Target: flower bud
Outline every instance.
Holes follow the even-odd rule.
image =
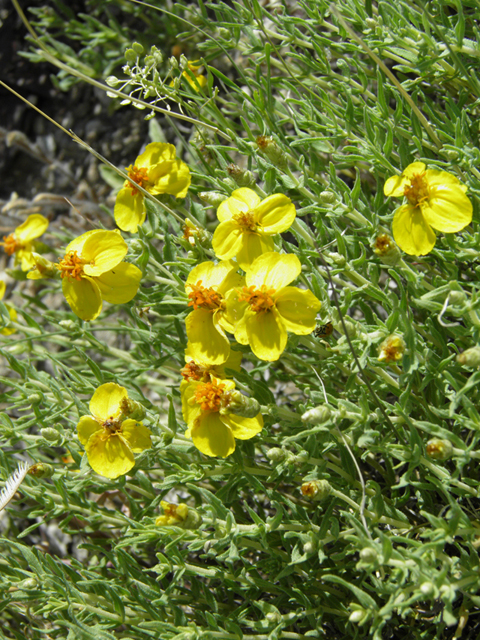
[[[319,196],[321,201],[326,204],[333,204],[335,203],[337,199],[337,195],[333,192],[329,190],[326,190],[321,192]]]
[[[223,201],[227,199],[227,196],[218,192],[212,191],[207,191],[205,192],[198,192],[198,196],[202,202],[211,206],[218,207]]]
[[[276,166],[281,167],[286,165],[286,158],[285,154],[274,139],[270,136],[262,136],[264,135],[256,137],[256,142],[260,151],[268,158],[272,164]]]
[[[310,541],[309,541],[305,543],[303,547],[303,552],[308,555],[309,555],[315,552],[316,550],[316,546],[314,542]]]
[[[464,351],[457,356],[457,362],[464,366],[472,367],[476,367],[476,368],[480,366],[480,346],[475,346]]]
[[[161,501],[161,506],[163,510],[163,515],[157,517],[155,524],[158,526],[177,526],[184,529],[192,529],[197,528],[202,522],[202,518],[195,509],[189,508],[186,504],[182,503],[178,504],[169,503],[165,501]]]
[[[45,478],[49,478],[53,476],[55,470],[53,466],[49,464],[45,463],[37,463],[29,467],[28,474],[33,476],[39,479]]]
[[[346,258],[342,255],[336,252],[331,252],[328,257],[330,258],[335,265],[339,267],[343,267],[346,263]]]
[[[361,562],[367,564],[372,564],[376,563],[378,559],[378,555],[375,549],[370,547],[366,547],[361,550],[359,554]]]
[[[328,481],[324,480],[314,480],[303,483],[301,487],[301,491],[303,496],[313,501],[321,501],[327,498],[330,494],[332,490],[332,487]]]
[[[423,582],[420,586],[420,589],[421,593],[425,596],[429,596],[433,594],[435,590],[435,587],[433,583],[429,581],[425,581],[427,582]]]
[[[59,278],[60,274],[54,263],[37,253],[32,252],[32,257],[35,263],[34,265],[27,274],[27,279]]]
[[[402,337],[397,335],[392,334],[385,339],[381,344],[379,348],[379,353],[378,360],[386,363],[397,362],[403,357],[406,345]]]
[[[115,87],[121,82],[117,77],[112,75],[113,76],[108,76],[105,81],[107,85],[111,87]]]
[[[318,425],[328,421],[331,416],[331,412],[330,408],[326,405],[319,405],[306,411],[301,417],[302,422],[313,425]]]
[[[27,398],[28,402],[33,405],[42,402],[43,398],[42,394],[38,393],[33,393],[27,396]]]
[[[266,456],[272,463],[278,463],[284,460],[286,455],[286,451],[280,448],[276,447],[267,451]]]
[[[401,254],[397,246],[391,237],[385,233],[376,237],[373,247],[374,253],[386,264],[392,266],[396,264],[401,259]]]
[[[449,292],[448,298],[449,304],[456,306],[462,305],[466,302],[467,298],[466,293],[462,290],[454,289]]]
[[[453,446],[449,440],[435,438],[428,441],[426,447],[426,452],[429,457],[435,460],[444,461],[450,458],[453,452]]]
[[[142,45],[140,43],[134,42],[132,45],[132,49],[134,50],[137,55],[141,55],[144,51],[144,49]]]
[[[47,428],[42,428],[40,431],[40,435],[47,440],[51,442],[54,442],[60,439],[60,433],[55,428],[51,427],[45,427]]]
[[[173,56],[169,58],[169,63],[172,70],[175,70],[179,68],[179,64],[178,61],[176,57]]]
[[[349,621],[353,623],[358,623],[365,617],[365,613],[366,613],[363,609],[359,608],[358,608],[351,613],[349,617]]]
[[[222,397],[222,405],[219,412],[221,416],[232,412],[233,414],[248,418],[252,418],[256,416],[260,413],[260,404],[256,399],[246,396],[236,389],[234,389],[224,393]]]
[[[76,331],[80,330],[78,325],[75,321],[71,320],[63,320],[58,323],[62,328],[63,328],[69,331]]]
[[[239,187],[251,187],[255,182],[254,176],[251,171],[241,169],[239,166],[231,162],[227,167],[227,172],[233,179]]]
[[[126,60],[130,63],[135,62],[137,58],[137,54],[133,48],[127,48],[124,55]]]

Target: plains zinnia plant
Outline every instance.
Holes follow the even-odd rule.
[[[289,229],[296,217],[295,207],[289,198],[282,194],[274,194],[262,200],[254,191],[248,188],[241,188],[234,191],[230,197],[219,205],[217,215],[220,222],[213,235],[212,246],[217,256],[222,259],[228,259],[236,257],[238,263],[242,269],[247,270],[255,259],[261,255],[274,249],[274,243],[271,236],[285,231]]]
[[[140,453],[151,446],[151,431],[140,422],[130,417],[138,410],[138,406],[129,399],[127,389],[115,383],[106,383],[97,388],[90,401],[89,407],[92,415],[82,416],[77,426],[79,440],[84,445],[90,466],[99,474],[108,478],[114,478],[127,473],[135,466],[134,453]]]
[[[222,364],[226,361],[230,353],[230,342],[224,331],[234,330],[225,317],[225,296],[232,289],[243,285],[245,279],[237,273],[237,265],[231,261],[222,261],[216,265],[212,262],[207,261],[198,265],[190,272],[185,285],[186,290],[190,299],[189,306],[193,306],[193,310],[186,319],[186,329],[189,342],[188,346],[190,355],[197,361],[212,365]]]
[[[424,163],[416,162],[409,165],[401,175],[389,177],[384,186],[385,196],[398,197],[405,196],[408,203],[399,207],[395,213],[392,225],[393,235],[396,243],[407,254],[420,256],[428,254],[434,247],[436,240],[434,229],[446,233],[452,233],[460,231],[472,221],[472,203],[465,194],[467,188],[455,176],[447,172],[434,169],[427,169]]]
[[[76,315],[86,321],[95,319],[101,313],[103,300],[116,304],[128,303],[136,294],[143,274],[135,265],[123,261],[128,249],[127,245],[118,231],[92,230],[75,239],[67,246],[64,258],[57,265],[63,281],[62,286],[63,292],[68,303]]]
[[[229,410],[230,393],[235,389],[235,383],[230,380],[220,380],[212,376],[209,382],[190,381],[182,392],[182,401],[183,415],[188,427],[185,435],[192,439],[196,448],[207,456],[225,458],[235,450],[235,439],[247,440],[255,436],[263,429],[263,416],[259,413],[251,417],[237,415]]]
[[[169,194],[181,198],[185,197],[191,182],[190,171],[186,163],[176,157],[175,147],[171,144],[154,142],[149,144],[144,151],[127,170],[129,178],[152,195]],[[115,223],[124,231],[135,233],[140,225],[145,221],[146,211],[143,193],[131,182],[126,180],[123,187],[117,195],[114,211]]]
[[[234,290],[227,297],[227,318],[234,327],[235,339],[241,344],[249,344],[255,355],[262,360],[273,361],[278,359],[286,347],[288,331],[300,335],[307,335],[316,328],[316,315],[320,309],[321,304],[311,291],[288,285],[300,275],[301,263],[295,255],[268,252],[256,259],[246,274],[246,286],[241,290]]]
[[[8,236],[4,236],[3,242],[0,243],[3,247],[8,256],[15,255],[15,265],[20,264],[23,271],[27,271],[35,264],[31,254],[35,248],[34,240],[40,237],[47,230],[49,223],[45,217],[39,214],[32,214]]]

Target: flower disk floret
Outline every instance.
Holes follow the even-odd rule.
[[[222,259],[228,259],[236,257],[238,263],[242,269],[247,270],[255,259],[261,255],[274,249],[274,243],[271,236],[288,230],[296,218],[296,211],[295,207],[289,198],[282,194],[274,194],[262,200],[254,191],[248,188],[241,188],[234,191],[231,197],[221,203],[217,211],[217,216],[220,222],[214,233],[212,240],[212,246],[216,256]]]
[[[102,310],[103,300],[116,304],[122,304],[128,302],[136,295],[142,275],[141,271],[134,265],[122,261],[129,249],[118,231],[91,230],[73,241],[67,246],[65,256],[56,266],[62,278],[62,289],[68,303],[75,314],[83,320],[88,321],[95,319]]]
[[[168,194],[181,198],[186,196],[191,180],[189,167],[182,161],[176,157],[176,151],[174,145],[154,142],[149,144],[141,155],[126,169],[129,177],[133,182],[126,180],[123,187],[117,195],[114,211],[115,221],[119,228],[128,232],[136,233],[139,225],[143,224],[146,218],[146,209],[144,199],[144,194],[135,186],[137,185],[153,195]]]
[[[136,409],[136,404],[129,399],[127,390],[116,383],[107,383],[98,387],[91,399],[89,406],[92,415],[81,417],[77,427],[79,440],[84,445],[90,466],[97,473],[108,478],[114,479],[129,472],[135,466],[134,453],[139,453],[151,447],[151,431],[141,423],[130,417]]]
[[[434,230],[446,233],[452,233],[460,231],[471,222],[473,209],[471,201],[465,194],[467,186],[462,184],[456,177],[447,172],[434,169],[427,169],[424,163],[416,162],[409,165],[401,175],[388,178],[384,186],[384,195],[394,197],[406,197],[407,203],[397,209],[393,218],[392,229],[395,242],[406,254],[419,256],[428,254],[433,248],[436,241]]]
[[[311,291],[288,285],[301,273],[301,263],[295,255],[268,252],[256,259],[246,274],[246,286],[232,291],[228,294],[226,302],[227,311],[226,318],[233,325],[235,338],[241,344],[249,344],[255,355],[262,360],[273,361],[278,359],[286,347],[288,331],[298,335],[308,335],[316,328],[316,316],[322,305]]]

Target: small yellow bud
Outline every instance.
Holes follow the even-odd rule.
[[[27,279],[36,279],[53,278],[58,279],[60,276],[59,272],[54,263],[45,258],[38,253],[32,252],[32,257],[35,263],[31,270],[27,274]]]
[[[328,481],[324,480],[312,480],[302,484],[301,489],[302,495],[307,498],[314,501],[321,501],[327,498],[330,494],[332,490],[332,487]]]
[[[220,414],[223,415],[230,413],[248,418],[252,418],[258,415],[260,411],[260,405],[256,399],[246,396],[234,388],[233,390],[225,392],[222,397],[222,405],[220,409]]]
[[[286,165],[286,159],[285,154],[274,139],[270,136],[262,136],[257,136],[256,142],[260,151],[268,158],[272,164],[281,167]]]
[[[373,246],[374,253],[387,265],[395,265],[400,259],[401,255],[397,246],[391,237],[387,234],[384,234],[377,236]]]
[[[326,405],[320,405],[306,411],[301,417],[302,422],[313,425],[318,425],[328,421],[331,416],[331,412],[330,408]]]
[[[238,165],[232,163],[227,166],[227,172],[233,179],[239,187],[249,187],[253,185],[255,181],[253,174],[250,171],[241,169]]]
[[[53,466],[49,464],[45,463],[37,463],[29,467],[28,474],[40,479],[43,478],[49,478],[53,476],[55,470]]]

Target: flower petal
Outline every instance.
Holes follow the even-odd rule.
[[[263,416],[259,413],[258,415],[252,418],[248,418],[231,414],[221,417],[224,421],[232,430],[233,434],[236,439],[246,440],[251,438],[258,434],[262,430],[264,422],[263,421]]]
[[[70,279],[65,277],[62,282],[62,289],[67,302],[75,314],[83,320],[88,321],[95,319],[100,313],[102,309],[102,296],[99,288],[93,279],[84,277],[80,280]]]
[[[133,468],[135,463],[133,453],[118,435],[110,435],[105,440],[105,434],[103,429],[91,435],[91,437],[85,447],[89,463],[93,470],[102,476],[113,479],[125,474]]]
[[[273,194],[262,201],[255,209],[254,213],[255,219],[260,226],[263,233],[271,235],[283,232],[290,228],[296,216],[296,211],[295,206],[289,198],[283,194]]]
[[[226,306],[226,311],[223,316],[222,321],[225,330],[234,333],[236,341],[244,345],[248,345],[248,339],[246,331],[245,318],[245,314],[249,306],[247,302],[238,300],[240,293],[238,290],[234,289],[229,292],[225,298]]]
[[[384,195],[388,197],[400,197],[404,195],[404,190],[405,186],[409,184],[410,180],[401,174],[400,176],[392,176],[386,180],[384,187]]]
[[[139,168],[149,168],[159,163],[168,161],[171,162],[175,160],[176,156],[176,150],[174,145],[167,143],[154,142],[147,145],[144,152],[140,155],[139,155],[135,161],[135,166]]]
[[[229,219],[234,215],[252,210],[261,202],[261,198],[252,190],[248,188],[241,188],[233,191],[231,196],[220,204],[217,210],[217,217],[222,222]]]
[[[5,294],[6,290],[6,285],[5,281],[1,280],[0,281],[0,300],[2,300]]]
[[[421,209],[426,221],[435,229],[445,233],[451,233],[460,231],[472,221],[473,206],[470,200],[465,194],[460,185],[439,184],[432,187],[429,183],[429,198],[420,205]]]
[[[92,434],[102,429],[102,426],[91,416],[82,416],[79,421],[77,425],[77,431],[79,440],[81,444],[86,445]]]
[[[217,257],[221,259],[229,259],[235,257],[240,250],[244,240],[245,232],[232,220],[227,220],[220,223],[215,230],[212,240],[212,247]]]
[[[218,290],[218,288],[229,274],[236,272],[238,268],[237,264],[229,260],[216,264],[211,261],[206,261],[201,263],[192,269],[188,276],[185,284],[187,293],[191,292],[188,285],[193,284],[197,284],[198,280],[202,282],[202,286],[208,288],[212,287]]]
[[[111,270],[101,274],[95,280],[101,292],[103,300],[115,304],[123,304],[133,299],[137,293],[142,276],[142,272],[139,268],[132,264],[124,262],[121,262]]]
[[[235,441],[232,431],[221,419],[218,412],[209,412],[203,414],[198,422],[191,431],[191,437],[196,448],[202,453],[211,457],[220,457],[224,458],[231,454],[235,449]]]
[[[146,217],[146,211],[143,194],[137,191],[132,196],[132,188],[130,185],[121,189],[117,195],[114,210],[114,216],[116,224],[121,230],[133,233],[137,232],[138,226],[144,224]]]
[[[140,422],[128,418],[127,420],[123,421],[121,427],[122,436],[133,453],[141,453],[142,451],[151,447],[151,431]]]
[[[49,223],[46,217],[39,214],[33,214],[28,216],[24,222],[15,229],[15,237],[23,244],[39,237],[47,230]]]
[[[241,247],[237,254],[237,261],[242,269],[246,271],[248,270],[255,259],[265,253],[274,251],[274,242],[272,238],[261,233],[254,233],[246,232],[243,236],[243,242]]]
[[[191,181],[190,169],[187,164],[179,159],[177,159],[172,162],[162,162],[154,166],[149,172],[149,183],[154,183],[148,187],[148,191],[153,195],[165,193],[181,198],[186,197]]]
[[[186,330],[189,343],[189,348],[195,360],[199,360],[208,364],[223,364],[227,359],[230,352],[230,342],[223,331],[216,328],[214,323],[213,312],[203,309],[198,309],[191,312],[186,319]]]
[[[322,304],[310,290],[303,290],[296,287],[285,287],[279,291],[275,297],[275,301],[277,310],[280,315],[287,330],[298,335],[306,335],[311,333],[316,327],[316,316]]]
[[[279,314],[276,309],[269,312],[255,313],[249,309],[245,315],[246,328],[249,344],[253,352],[259,359],[269,361],[274,361],[278,359],[285,349],[287,342],[287,332],[283,322]]]
[[[86,240],[82,249],[82,258],[87,263],[84,267],[84,273],[88,276],[98,276],[116,267],[123,259],[129,248],[119,232],[115,231],[109,231],[97,230],[95,234],[90,235]]]
[[[182,409],[182,413],[184,420],[189,428],[192,428],[197,420],[201,416],[202,412],[201,405],[195,402],[195,396],[196,390],[200,382],[191,380],[187,382],[182,380],[183,388],[181,388]],[[183,386],[183,382],[187,383]]]
[[[92,415],[101,423],[107,420],[115,420],[121,413],[121,404],[123,400],[128,399],[128,394],[127,389],[115,383],[109,383],[103,384],[97,388],[92,397],[89,404],[89,408]]]
[[[258,288],[265,284],[268,289],[272,288],[276,291],[290,284],[301,273],[301,264],[298,258],[293,254],[280,254],[276,252],[269,252],[262,255],[254,261],[246,275],[246,283],[247,287],[254,286]]]
[[[21,267],[23,271],[28,271],[36,264],[34,259],[32,250],[33,248],[33,243],[28,242],[22,248],[17,251],[15,255],[15,264],[21,262]]]
[[[87,239],[91,236],[98,233],[99,231],[98,229],[94,229],[87,232],[76,238],[67,245],[65,252],[67,254],[76,251],[78,255],[81,255],[83,247]]]
[[[398,208],[393,218],[392,227],[393,235],[396,243],[406,254],[419,256],[428,254],[434,247],[436,240],[435,234],[430,226],[426,221],[419,207],[413,207],[407,204]]]

